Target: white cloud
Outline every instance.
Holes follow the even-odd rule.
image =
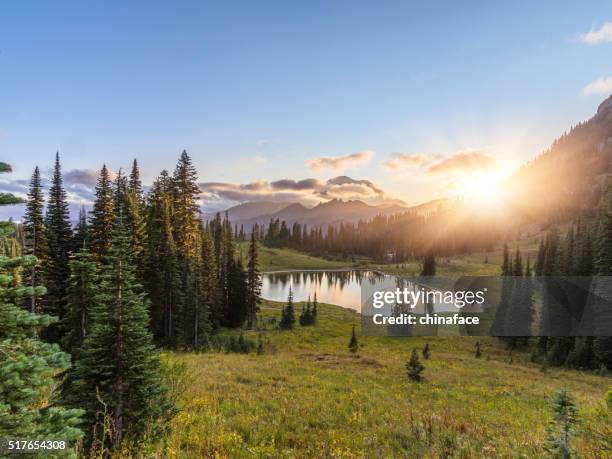
[[[328,157],[321,157],[306,161],[306,164],[314,171],[329,169],[337,171],[341,171],[357,165],[370,162],[374,154],[374,151],[361,151],[346,156]]]
[[[583,43],[587,44],[592,45],[603,43],[612,43],[612,22],[605,22],[602,27],[596,30],[592,29],[588,32],[584,34],[580,35],[579,40]]]
[[[602,77],[590,83],[582,89],[585,95],[606,95],[612,92],[612,77]]]
[[[383,167],[390,170],[395,170],[419,167],[425,163],[434,159],[434,156],[425,154],[415,154],[395,153],[392,158],[382,162]]]

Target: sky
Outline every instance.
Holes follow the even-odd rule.
[[[89,202],[97,170],[105,163],[113,170],[128,167],[136,156],[147,184],[163,169],[172,170],[182,149],[188,150],[199,172],[205,209],[219,209],[247,200],[299,200],[308,204],[332,198],[359,198],[374,205],[399,199],[411,205],[465,191],[480,175],[490,183],[542,151],[569,127],[592,116],[612,90],[612,7],[611,1],[489,2],[229,1],[5,2],[0,13],[0,160],[13,164],[14,172],[1,178],[0,190],[22,192],[36,164],[47,174],[59,150],[72,202]]]

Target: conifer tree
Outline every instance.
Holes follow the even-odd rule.
[[[63,328],[67,331],[62,341],[63,348],[75,356],[81,347],[86,336],[89,326],[89,318],[90,312],[93,308],[94,299],[98,291],[98,271],[97,266],[90,253],[85,248],[76,254],[70,262],[71,275],[67,295],[67,311],[64,319]]]
[[[152,338],[148,328],[147,299],[135,279],[133,262],[123,217],[119,215],[115,222],[106,262],[102,267],[102,280],[90,312],[90,326],[70,376],[72,382],[71,390],[64,395],[69,404],[85,408],[85,423],[89,441],[93,440],[93,429],[104,420],[99,418],[105,409],[112,420],[110,437],[94,439],[118,449],[124,438],[137,443],[146,431],[153,432],[162,418],[171,412],[161,380],[159,355],[152,343]]]
[[[318,311],[317,310],[318,305],[316,291],[315,291],[312,305],[311,316],[312,324],[315,325],[316,323]]]
[[[434,276],[436,272],[436,264],[435,257],[433,252],[429,251],[426,255],[423,262],[423,268],[422,266],[421,276]]]
[[[79,217],[78,221],[74,235],[74,250],[79,251],[84,249],[87,247],[89,238],[89,229],[87,219],[86,211],[83,205],[79,211]]]
[[[67,199],[63,184],[59,156],[58,152],[56,156],[52,181],[49,193],[45,219],[45,249],[43,271],[47,289],[43,308],[44,312],[57,316],[60,320],[64,318],[66,297],[69,275],[70,277],[69,258],[72,242],[72,236]],[[46,337],[53,342],[60,341],[61,330],[53,323],[47,330]]]
[[[146,289],[151,298],[152,326],[154,336],[160,341],[168,345],[175,345],[177,330],[175,317],[177,313],[177,298],[180,294],[179,289],[176,248],[174,241],[172,222],[172,186],[171,181],[166,171],[163,171],[154,183],[148,197],[147,221],[146,272]]]
[[[425,368],[421,363],[418,356],[417,350],[413,348],[411,356],[409,360],[406,364],[407,375],[411,380],[416,381],[420,381],[422,378],[421,374]]]
[[[44,247],[44,218],[43,214],[44,200],[39,169],[37,165],[31,177],[27,199],[25,213],[23,221],[24,237],[24,253],[35,256],[38,260],[42,259]],[[33,264],[28,273],[24,273],[27,277],[25,282],[33,288],[41,284],[38,274],[39,269],[37,265]],[[35,313],[39,309],[38,300],[34,295],[28,299],[30,312]]]
[[[205,298],[204,300],[207,306],[209,316],[210,326],[214,329],[218,329],[221,324],[223,312],[220,299],[218,273],[218,269],[216,265],[215,247],[209,229],[202,228],[202,256],[201,254],[202,265],[201,269],[203,277],[203,285]]]
[[[292,329],[294,325],[295,321],[295,315],[293,301],[293,295],[291,286],[290,286],[286,305],[282,309],[281,319],[279,325],[281,329]]]
[[[358,347],[359,347],[357,338],[356,336],[355,327],[353,324],[352,328],[351,337],[348,346],[350,352],[355,353],[358,351]]]
[[[24,257],[14,258],[0,257],[0,433],[0,438],[29,439],[40,438],[62,440],[72,442],[82,437],[82,433],[78,426],[83,411],[76,409],[64,409],[57,405],[56,401],[54,374],[69,367],[69,356],[59,350],[58,345],[42,342],[31,335],[31,327],[46,327],[56,319],[46,315],[35,315],[14,304],[25,297],[39,297],[45,294],[44,286],[22,287],[14,275],[23,269],[28,270],[36,263],[36,258],[30,255]]]
[[[145,252],[145,248],[147,241],[145,206],[141,181],[137,162],[134,158],[132,169],[130,174],[125,197],[125,217],[126,225],[130,238],[130,244],[135,259],[137,279],[142,283],[144,282],[145,265],[146,261]]]
[[[251,239],[249,247],[249,253],[247,275],[247,296],[246,300],[247,304],[247,326],[250,330],[254,327],[260,299],[262,282],[258,266],[258,249],[256,235],[254,231],[251,234]]]
[[[426,343],[422,351],[423,358],[427,360],[430,356],[430,348],[428,343]]]
[[[482,355],[480,343],[478,340],[475,344],[475,358],[480,358]]]
[[[93,255],[99,260],[109,251],[114,221],[115,213],[114,208],[115,204],[115,200],[109,172],[105,164],[103,165],[96,185],[95,192],[96,197],[91,215],[90,228],[90,249]]]
[[[555,394],[553,401],[553,419],[548,429],[548,437],[547,450],[553,457],[562,458],[569,458],[573,456],[570,444],[571,437],[574,433],[574,428],[578,420],[578,414],[577,407],[572,397],[564,388]]]

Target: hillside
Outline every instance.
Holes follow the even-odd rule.
[[[151,450],[160,449],[165,457],[304,457],[543,457],[547,425],[552,418],[551,397],[561,387],[567,388],[577,399],[581,423],[573,444],[582,457],[603,457],[601,448],[610,427],[599,411],[611,379],[562,369],[544,370],[529,362],[529,353],[515,353],[509,364],[507,350],[493,338],[479,338],[484,355],[479,359],[474,357],[475,338],[389,338],[359,337],[360,349],[355,356],[347,348],[352,324],[359,328],[359,318],[353,311],[330,305],[320,305],[319,321],[315,327],[297,327],[292,331],[280,331],[269,326],[260,334],[267,342],[264,355],[213,353],[194,354],[168,353],[166,359],[187,364],[188,381],[182,399],[183,410],[172,423],[173,431],[166,445],[151,445]],[[426,342],[431,346],[431,358],[425,361],[425,380],[420,383],[409,382],[404,366],[413,348],[421,349]],[[280,315],[281,304],[266,302],[261,309],[265,321]],[[258,334],[251,332],[246,335],[255,340]],[[596,438],[594,430],[605,436]]]
[[[587,121],[579,124],[553,142],[549,149],[533,160],[524,165],[508,184],[508,199],[513,211],[523,221],[561,221],[574,218],[580,214],[592,215],[602,193],[605,182],[612,169],[612,95],[601,103],[595,115]]]

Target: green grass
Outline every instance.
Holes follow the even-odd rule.
[[[389,457],[542,457],[547,424],[551,418],[550,400],[556,390],[565,387],[577,398],[582,421],[581,429],[573,443],[584,457],[596,457],[592,437],[582,432],[589,427],[608,428],[595,418],[595,409],[602,404],[605,391],[612,381],[608,378],[562,369],[543,370],[529,362],[528,353],[514,353],[512,365],[506,362],[507,352],[494,338],[481,338],[483,357],[477,360],[473,355],[476,338],[401,338],[359,337],[360,349],[355,356],[348,351],[351,326],[359,327],[359,315],[353,311],[330,305],[320,305],[318,325],[311,327],[297,327],[292,331],[279,331],[270,325],[270,317],[280,317],[280,303],[265,302],[262,308],[263,321],[268,329],[259,332],[267,341],[266,354],[169,353],[170,360],[185,362],[189,370],[189,386],[181,401],[183,409],[174,420],[172,435],[158,449],[162,457],[225,457],[232,458],[291,457],[299,458],[338,457],[348,458]],[[418,383],[408,381],[404,366],[413,347],[421,348],[426,341],[431,345],[431,359],[425,361],[425,381]],[[256,339],[257,332],[248,332],[249,338]]]
[[[272,248],[260,245],[259,254],[259,264],[260,270],[264,272],[273,271],[318,269],[339,269],[357,267],[358,263],[355,262],[322,258],[309,255],[295,250],[284,248]],[[245,261],[248,257],[248,243],[243,243],[238,244],[238,249]]]

